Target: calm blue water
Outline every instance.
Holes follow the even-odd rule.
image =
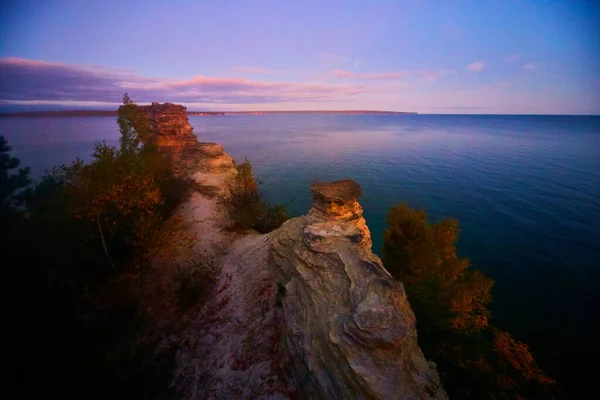
[[[391,205],[406,201],[413,207],[426,208],[433,222],[449,216],[457,218],[462,228],[458,251],[495,279],[493,312],[495,323],[531,345],[540,363],[559,380],[568,385],[589,386],[592,378],[590,371],[576,371],[583,360],[600,359],[600,323],[597,319],[600,303],[600,117],[538,116],[344,115],[273,115],[257,116],[190,117],[199,140],[219,142],[237,160],[250,159],[271,199],[278,202],[293,200],[288,209],[295,215],[307,213],[311,203],[309,186],[313,180],[355,179],[365,191],[361,201],[373,237],[374,251],[380,253],[386,213]],[[0,119],[0,131],[14,148],[14,154],[34,168],[34,176],[39,176],[43,168],[81,156],[88,157],[93,142],[102,139],[117,142],[118,132],[115,117]]]

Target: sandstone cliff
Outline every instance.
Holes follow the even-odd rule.
[[[313,207],[307,216],[292,219],[270,235],[271,242],[270,253],[279,280],[285,283],[286,295],[283,299],[286,350],[292,360],[292,369],[296,383],[307,373],[311,378],[304,389],[309,398],[340,398],[407,399],[444,398],[435,369],[426,362],[417,343],[415,319],[401,284],[393,280],[380,261],[371,251],[371,238],[356,197],[361,194],[359,185],[351,180],[312,185]]]
[[[198,155],[203,153],[198,148],[198,141],[188,120],[186,107],[170,103],[160,103],[154,102],[149,106],[139,106],[149,121],[152,135],[155,142],[161,151],[171,158],[175,167],[175,173],[194,171]]]
[[[267,399],[447,399],[434,366],[426,361],[417,343],[415,320],[402,285],[391,278],[378,257],[371,252],[371,238],[358,199],[362,192],[356,182],[344,181],[312,185],[313,206],[306,216],[291,219],[269,234],[235,233],[225,229],[231,225],[227,212],[227,200],[235,187],[236,170],[231,159],[218,144],[196,143],[190,128],[186,133],[169,135],[171,143],[164,146],[174,152],[183,151],[186,155],[174,154],[172,159],[181,161],[180,168],[195,181],[197,189],[178,211],[187,229],[198,237],[195,246],[180,257],[178,268],[190,268],[199,259],[209,260],[214,269],[215,283],[205,301],[189,308],[162,345],[176,350],[173,385],[181,398],[194,399]],[[174,260],[167,260],[157,267],[164,278],[173,267]],[[158,115],[155,119],[168,128],[174,126]]]

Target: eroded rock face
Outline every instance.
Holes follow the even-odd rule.
[[[362,216],[363,210],[357,199],[363,193],[358,183],[350,180],[344,180],[328,183],[316,183],[311,186],[313,197],[313,206],[308,215],[316,220],[305,229],[305,234],[310,237],[323,243],[329,237],[333,238],[343,236],[348,238],[365,250],[371,251],[372,243],[370,233],[365,220]]]
[[[187,118],[187,110],[184,106],[171,103],[162,103],[154,102],[149,106],[139,106],[146,115],[151,125],[152,133],[158,136],[167,138],[170,137],[184,137],[193,135],[193,130]]]
[[[208,189],[214,194],[218,195],[222,198],[229,198],[234,187],[234,179],[237,174],[234,161],[223,149],[221,145],[215,143],[201,142],[188,152],[189,156],[184,162],[184,167],[186,171],[192,171],[187,173],[196,184]],[[189,168],[192,164],[196,168]]]
[[[163,266],[154,269],[152,307],[165,309],[162,319],[169,332],[162,346],[176,350],[173,384],[180,397],[188,399],[298,399],[447,399],[434,366],[426,361],[417,343],[415,320],[402,284],[391,278],[379,259],[371,250],[371,237],[357,198],[362,194],[359,184],[350,180],[312,184],[313,206],[306,216],[291,219],[267,235],[234,233],[224,229],[231,225],[226,209],[227,200],[235,186],[236,171],[232,158],[216,143],[198,143],[182,106],[154,103],[143,108],[149,116],[160,149],[170,157],[176,172],[194,182],[196,189],[178,211],[187,230],[198,238],[193,247],[177,258],[165,259]],[[167,307],[160,293],[168,293],[180,268],[193,268],[201,259],[216,269],[215,284],[206,302],[190,308],[184,316],[168,318],[175,306]]]
[[[371,238],[356,197],[361,194],[359,185],[352,181],[340,181],[313,185],[313,207],[307,216],[292,219],[270,234],[272,263],[280,280],[285,283],[286,292],[283,303],[288,359],[293,360],[291,367],[293,378],[301,388],[301,392],[306,398],[341,399],[445,399],[446,395],[440,383],[435,367],[426,361],[417,343],[415,317],[409,305],[402,284],[393,280],[380,261],[371,251]]]
[[[193,171],[198,163],[199,152],[198,145],[199,145],[197,137],[193,133],[193,129],[189,122],[187,115],[187,110],[185,106],[169,103],[160,103],[154,102],[149,106],[140,106],[140,109],[145,113],[150,124],[152,137],[154,141],[157,145],[160,152],[165,153],[171,161],[176,174],[183,174],[186,172]]]

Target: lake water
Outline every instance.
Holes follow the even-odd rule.
[[[406,201],[413,207],[425,208],[433,221],[452,216],[460,220],[459,254],[471,258],[474,267],[482,269],[495,280],[493,310],[495,323],[529,344],[543,368],[574,393],[594,387],[595,370],[584,366],[587,361],[594,366],[600,358],[600,323],[598,319],[600,306],[600,117],[551,116],[369,115],[263,115],[255,116],[189,117],[199,140],[219,142],[237,160],[248,158],[259,175],[270,198],[278,203],[294,200],[288,207],[293,215],[305,214],[311,206],[310,183],[315,180],[354,179],[362,185],[364,195],[360,200],[373,237],[373,251],[380,253],[386,213],[391,205]],[[33,177],[39,177],[43,169],[79,157],[88,158],[93,142],[103,139],[116,143],[119,134],[114,117],[77,117],[73,118],[0,118],[0,131],[14,148],[13,154],[33,168]]]

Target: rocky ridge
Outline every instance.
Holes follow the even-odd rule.
[[[178,211],[187,229],[198,237],[196,243],[181,259],[208,258],[215,267],[216,282],[206,301],[188,309],[184,318],[163,344],[176,350],[173,386],[182,398],[193,399],[286,399],[447,399],[434,366],[427,362],[418,346],[414,315],[410,308],[402,284],[393,280],[371,248],[371,238],[357,198],[362,194],[359,184],[350,180],[312,184],[313,206],[307,215],[288,220],[278,229],[268,234],[235,233],[225,229],[231,225],[227,212],[227,200],[235,187],[236,171],[232,160],[218,144],[198,143],[190,128],[186,134],[168,134],[171,143],[163,147],[182,154],[173,155],[180,169],[204,190],[196,190]],[[162,115],[155,118],[166,127],[174,127]]]

